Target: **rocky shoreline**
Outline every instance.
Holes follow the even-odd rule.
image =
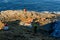
[[[20,22],[24,22],[22,24],[25,23],[23,24],[29,25],[33,20],[33,19],[37,18],[38,19],[34,22],[39,22],[40,24],[40,26],[42,26],[50,23],[55,21],[60,20],[60,14],[52,14],[48,12],[43,13],[45,12],[40,12],[30,11],[26,11],[26,12],[23,10],[7,10],[5,11],[1,11],[0,14],[0,20],[2,23],[6,22],[9,26],[9,30],[8,31],[0,30],[0,36],[1,34],[0,39],[2,40],[6,39],[7,40],[59,40],[60,38],[50,37],[48,33],[48,32],[41,31],[41,30],[35,35],[33,35],[33,30],[30,31],[26,26],[20,24],[22,23]],[[18,20],[20,21],[15,21]]]

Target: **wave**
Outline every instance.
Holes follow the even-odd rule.
[[[60,14],[60,11],[40,11],[43,13],[49,13]]]

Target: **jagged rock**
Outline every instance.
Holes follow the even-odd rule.
[[[49,23],[53,18],[53,20],[57,17],[55,16],[57,15],[53,14],[48,13],[50,12],[46,13],[40,12],[42,13],[33,11],[27,11],[25,14],[24,11],[20,10],[8,10],[6,11],[1,11],[0,14],[1,12],[0,17],[1,15],[0,19],[3,21],[7,21],[16,20],[20,20],[24,22],[29,20],[30,18],[34,19],[37,18],[39,20],[37,21],[43,24],[44,22],[44,24]],[[43,18],[49,18],[50,20],[45,19],[45,21],[40,20]],[[29,19],[28,20],[28,18],[29,18]]]

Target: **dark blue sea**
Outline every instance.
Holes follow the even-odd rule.
[[[30,11],[30,10],[33,11],[60,11],[60,0],[0,0],[0,11],[5,10],[23,10],[25,8]]]

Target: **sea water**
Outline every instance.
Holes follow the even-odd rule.
[[[26,8],[27,10],[36,11],[60,11],[60,0],[0,0],[0,11],[5,10],[20,10]]]

